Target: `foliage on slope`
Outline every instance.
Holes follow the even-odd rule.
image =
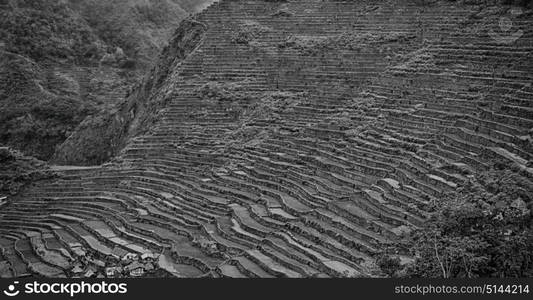
[[[384,255],[377,260],[385,274],[393,277],[456,278],[499,277],[533,277],[533,227],[531,190],[533,190],[532,183],[507,170],[496,168],[482,174],[478,180],[473,180],[466,186],[433,204],[434,212],[425,228],[415,231],[404,243],[411,246],[412,255],[416,258],[413,262],[402,265],[396,255]]]
[[[58,149],[61,153],[55,157],[62,157],[67,148],[76,159],[58,161],[63,163],[84,164],[99,163],[109,156],[110,152],[94,153],[86,157],[81,156],[77,150],[63,144],[88,116],[97,115],[94,120],[88,120],[81,128],[101,124],[103,119],[109,120],[111,112],[121,110],[113,106],[123,100],[132,84],[147,70],[169,38],[172,31],[188,13],[211,1],[169,0],[129,0],[113,1],[87,0],[46,0],[38,1],[9,1],[0,8],[0,88],[0,144],[10,146],[43,160],[49,160]],[[93,135],[94,142],[87,140],[87,145],[104,145],[108,139]]]
[[[71,130],[89,114],[96,110],[92,103],[83,102],[73,96],[77,89],[76,83],[70,81],[66,78],[62,78],[48,72],[33,61],[23,56],[11,53],[3,52],[0,61],[0,111],[0,142],[24,151],[24,153],[45,160],[54,153],[56,145],[60,143],[70,134]]]
[[[531,197],[532,183],[510,171],[496,168],[481,175],[479,180],[473,180],[466,186],[435,204],[435,212],[427,228],[416,232],[413,236],[413,250],[416,260],[404,270],[406,276],[415,277],[469,277],[533,277],[533,242],[532,201]]]
[[[63,142],[86,116],[96,112],[98,108],[98,102],[87,98],[82,95],[81,83],[72,70],[78,65],[95,64],[104,56],[108,48],[80,16],[62,1],[45,0],[41,1],[24,1],[10,1],[10,6],[2,9],[0,21],[0,36],[4,43],[0,65],[0,105],[2,109],[0,116],[0,142],[43,160],[47,160],[53,155],[57,146]]]
[[[104,45],[81,18],[61,1],[47,0],[36,1],[23,0],[14,2],[15,8],[5,8],[0,11],[0,39],[5,42],[5,50],[11,52],[26,56],[36,61],[50,60],[55,61],[71,61],[97,58],[102,53]]]
[[[50,171],[45,163],[34,158],[25,156],[19,152],[5,147],[0,147],[0,196],[15,194],[25,185],[33,181],[53,177],[54,173]]]
[[[172,31],[187,14],[177,3],[165,0],[156,1],[134,0],[107,1],[103,0],[71,0],[68,5],[80,13],[97,35],[108,45],[112,47],[120,47],[131,60],[145,66],[149,65],[155,58],[170,36]]]
[[[190,54],[201,41],[205,32],[205,26],[191,19],[186,19],[180,25],[174,34],[169,45],[165,47],[160,56],[158,61],[142,81],[138,83],[127,98],[111,110],[103,111],[88,118],[81,123],[76,130],[57,151],[53,159],[55,163],[66,164],[74,163],[81,164],[97,164],[102,163],[116,155],[122,148],[128,139],[149,129],[151,124],[157,120],[159,111],[173,96],[175,82],[172,81],[172,73],[178,70],[178,64]]]

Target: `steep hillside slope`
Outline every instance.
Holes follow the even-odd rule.
[[[2,111],[0,115],[0,143],[15,148],[44,160],[50,159],[56,150],[87,116],[112,110],[115,105],[121,103],[131,87],[151,65],[179,22],[197,7],[184,0],[184,8],[180,7],[179,1],[137,1],[133,0],[115,1],[70,1],[46,0],[42,1],[4,1],[0,7],[0,49],[2,56],[0,71],[2,86],[0,100]]]
[[[0,243],[9,260],[13,277],[30,273],[52,276],[85,267],[103,272],[102,266],[117,266],[127,252],[156,257],[157,268],[177,277],[377,277],[398,274],[387,267],[387,262],[413,265],[412,276],[526,276],[531,274],[532,139],[533,13],[526,7],[503,5],[498,1],[416,1],[222,0],[182,23],[151,72],[116,112],[96,125],[86,124],[87,136],[108,136],[111,152],[120,152],[108,163],[93,168],[56,167],[62,177],[41,181],[10,198],[0,212]],[[451,208],[465,209],[451,214],[458,220],[429,232],[421,231],[433,217],[440,221]],[[447,269],[442,274],[434,253],[452,262],[475,258],[476,265]],[[45,238],[69,255],[48,256],[46,251],[34,251]],[[70,153],[90,147],[91,139],[74,141]],[[419,243],[408,238],[420,231]],[[75,266],[80,257],[92,258]],[[467,249],[455,247],[466,240]]]
[[[156,0],[121,0],[117,1],[91,0],[70,0],[67,5],[78,12],[107,44],[121,47],[127,56],[132,58],[140,64],[150,65],[158,56],[163,46],[167,43],[178,24],[191,12],[195,12],[195,7],[186,1]],[[199,4],[207,1],[195,1]]]
[[[155,113],[168,102],[164,97],[172,90],[173,83],[168,77],[171,71],[182,62],[184,58],[192,52],[202,39],[205,31],[205,25],[189,20],[184,20],[174,34],[171,44],[164,48],[159,61],[147,76],[133,88],[126,99],[111,109],[103,111],[87,118],[79,125],[74,133],[62,144],[51,160],[58,164],[97,164],[102,163],[115,156],[125,145],[129,138],[147,130],[155,117]]]
[[[40,161],[32,157],[28,157],[21,154],[20,152],[11,150],[5,147],[0,147],[0,163],[3,167],[0,171],[0,199],[12,195],[16,195],[26,184],[30,184],[35,181],[39,180],[52,178],[54,174],[45,162]],[[3,202],[6,199],[2,199]]]

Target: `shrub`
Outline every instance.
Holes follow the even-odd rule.
[[[396,277],[397,273],[397,272],[401,270],[401,267],[400,258],[384,254],[378,258],[376,262],[377,264],[386,275],[390,277]]]

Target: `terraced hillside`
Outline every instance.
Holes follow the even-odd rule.
[[[113,161],[98,167],[53,167],[61,177],[42,181],[7,200],[0,211],[0,241],[5,276],[43,275],[48,276],[91,276],[125,264],[129,253],[140,256],[146,270],[154,269],[170,276],[197,277],[340,277],[385,276],[376,263],[376,257],[410,231],[423,226],[431,203],[469,182],[498,160],[530,184],[533,176],[532,160],[533,30],[531,14],[512,15],[513,30],[522,34],[512,41],[495,39],[489,30],[498,30],[498,20],[510,7],[442,1],[359,1],[293,0],[287,1],[221,0],[183,23],[152,74],[134,94],[145,104],[126,108],[136,135]],[[131,275],[126,265],[121,274]]]

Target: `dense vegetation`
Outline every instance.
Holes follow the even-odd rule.
[[[190,12],[195,11],[197,5],[211,2],[207,0],[188,1],[184,0],[159,0],[155,1],[139,0],[69,0],[69,6],[80,14],[102,41],[113,48],[120,47],[128,57],[142,67],[146,67],[156,60],[160,51],[170,38],[173,31]]]
[[[101,114],[100,119],[106,116],[123,101],[128,91],[151,65],[175,28],[188,12],[209,1],[167,0],[148,1],[142,0],[119,0],[115,1],[99,0],[12,0],[0,2],[0,145],[9,146],[42,160],[49,160],[84,120],[92,115]],[[110,157],[108,152],[96,153],[90,157],[77,156],[76,160],[60,163],[85,164],[98,164]],[[99,140],[91,144],[98,145],[108,141]],[[100,137],[96,134],[89,137],[96,140]]]
[[[18,149],[23,150],[25,154],[34,156],[40,159],[46,159],[54,153],[56,145],[60,143],[69,135],[71,130],[89,114],[96,110],[94,104],[82,101],[73,95],[77,86],[65,79],[49,73],[29,58],[11,53],[4,53],[0,61],[0,111],[0,142]]]
[[[26,56],[36,61],[49,60],[57,61],[58,60],[69,61],[98,58],[98,54],[102,54],[103,46],[85,23],[70,9],[63,2],[51,0],[32,1],[27,0],[16,1],[16,9],[3,9],[0,13],[0,39],[5,41],[5,50],[11,52]]]
[[[383,256],[378,262],[387,275],[398,277],[432,277],[455,278],[495,277],[533,277],[533,241],[532,196],[527,192],[532,190],[531,182],[517,175],[503,165],[496,163],[493,169],[484,173],[477,179],[472,178],[469,184],[435,203],[433,215],[425,228],[414,232],[406,242],[410,245],[415,262],[401,266],[399,259],[393,255]]]
[[[47,164],[32,157],[23,156],[20,152],[6,148],[0,146],[0,197],[16,194],[23,186],[37,180],[51,178],[56,175],[48,169]]]

